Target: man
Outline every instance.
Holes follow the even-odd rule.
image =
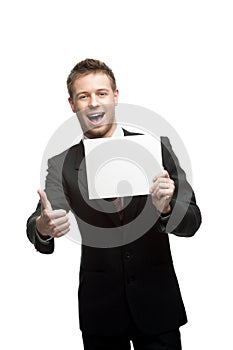
[[[69,232],[69,222],[67,212],[71,209],[76,218],[82,237],[82,250],[80,270],[79,305],[80,327],[83,335],[84,349],[89,350],[105,349],[112,350],[118,349],[123,350],[130,349],[130,340],[132,340],[135,350],[159,349],[176,350],[181,349],[181,345],[179,327],[187,322],[186,315],[173,265],[169,244],[168,232],[180,236],[193,236],[201,224],[201,216],[192,190],[167,138],[161,138],[162,156],[164,169],[161,175],[154,178],[149,196],[124,197],[119,203],[119,199],[107,200],[103,199],[89,200],[88,194],[83,140],[63,153],[49,160],[48,173],[46,181],[46,192],[39,190],[40,200],[37,209],[27,221],[27,236],[40,253],[52,253],[54,249],[54,238],[58,238]],[[110,68],[98,60],[87,59],[75,65],[67,80],[70,107],[77,115],[85,138],[133,137],[134,133],[122,129],[117,125],[115,117],[115,106],[118,101],[118,92],[114,75]],[[123,217],[116,211],[122,212],[118,205],[123,205]],[[138,230],[142,231],[141,235],[136,235]],[[113,209],[117,203],[118,210]],[[147,227],[148,221],[153,223]]]

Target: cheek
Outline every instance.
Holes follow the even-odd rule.
[[[75,110],[77,111],[81,110],[81,107],[79,102],[76,102],[75,105]]]
[[[74,103],[74,107],[76,112],[81,111],[87,109],[87,102],[83,101],[77,101]]]
[[[83,112],[79,111],[80,112],[76,112],[78,119],[78,120],[81,125],[85,125],[87,122],[86,118],[85,117]]]
[[[78,118],[81,124],[82,123],[83,124],[87,121],[84,115],[82,114],[84,113],[79,112],[78,114]]]

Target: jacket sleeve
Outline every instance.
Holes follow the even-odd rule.
[[[175,185],[175,191],[170,203],[172,208],[170,216],[165,221],[161,222],[160,228],[164,232],[171,233],[177,235],[177,236],[190,237],[194,235],[198,229],[201,223],[201,214],[199,209],[196,203],[195,195],[192,188],[186,179],[186,175],[184,171],[181,167],[179,163],[178,159],[173,150],[169,140],[166,136],[161,138],[162,146],[162,152],[163,164],[164,168],[169,172],[170,178],[174,181]]]
[[[35,249],[41,253],[45,254],[49,254],[53,253],[54,249],[54,239],[52,239],[48,241],[43,241],[39,239],[38,234],[36,230],[36,220],[39,215],[40,217],[41,211],[41,206],[40,202],[39,202],[35,211],[28,219],[27,222],[27,226],[26,233],[27,231],[27,236],[30,241],[35,247]]]
[[[63,153],[48,160],[48,171],[46,179],[45,191],[53,209],[64,209],[69,212],[69,206],[64,194],[62,182],[62,173],[63,163],[65,158],[66,152]],[[54,238],[48,241],[40,239],[39,235],[36,229],[36,221],[37,217],[41,215],[41,206],[40,200],[35,211],[27,220],[27,236],[30,241],[40,253],[49,254],[53,253],[55,245],[54,242]]]

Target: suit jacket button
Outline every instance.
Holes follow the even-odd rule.
[[[133,276],[130,276],[127,280],[128,284],[133,284],[135,281],[135,276],[131,275]]]
[[[132,254],[130,252],[126,252],[125,255],[125,259],[128,260],[132,257]]]

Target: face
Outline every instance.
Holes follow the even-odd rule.
[[[77,114],[80,124],[85,135],[90,138],[105,137],[111,137],[116,127],[115,114],[115,106],[118,101],[118,90],[112,91],[110,80],[104,73],[99,72],[97,73],[93,73],[77,78],[73,85],[73,98],[68,98],[73,112]]]

